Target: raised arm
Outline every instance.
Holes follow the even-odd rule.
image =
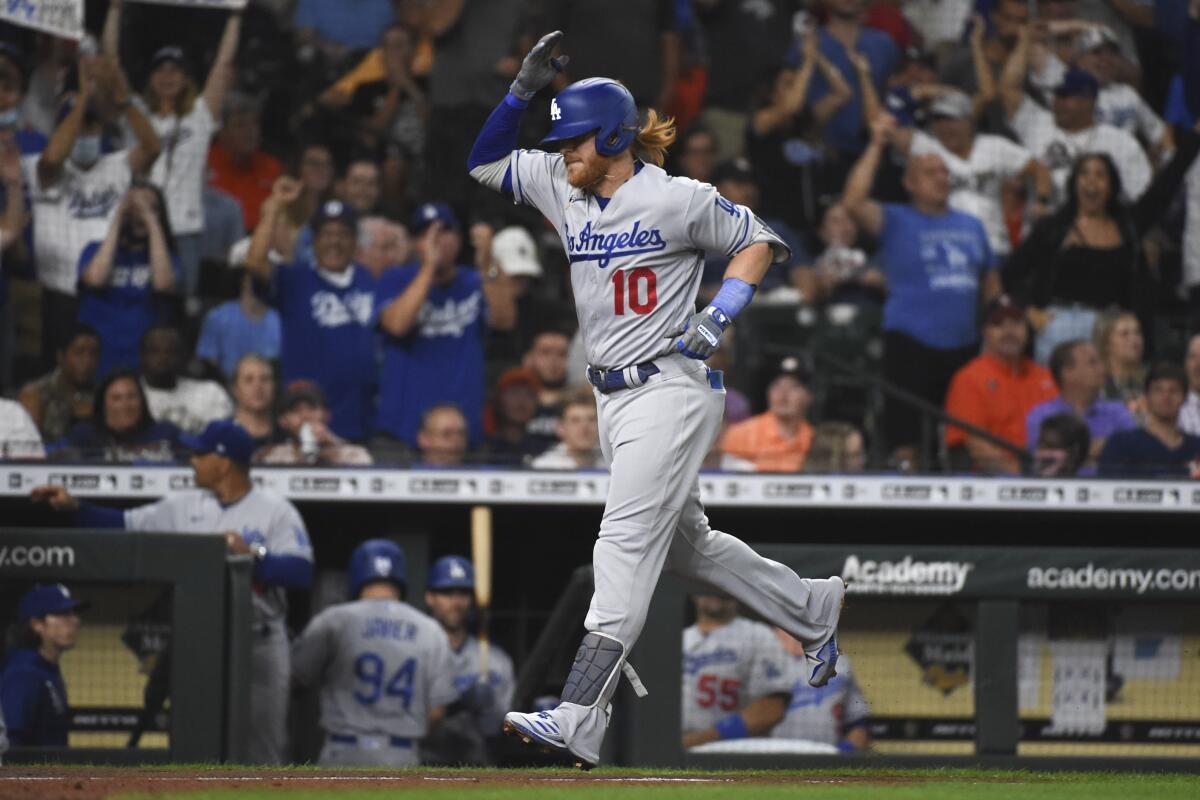
[[[0,158],[0,179],[3,183],[6,203],[0,223],[0,249],[8,249],[13,242],[18,240],[28,220],[20,160],[19,149],[14,144],[7,147]]]
[[[252,278],[262,283],[270,282],[272,275],[272,265],[270,259],[270,252],[275,230],[280,218],[287,206],[298,198],[302,190],[300,182],[290,176],[284,175],[276,179],[270,196],[262,204],[259,224],[254,230],[244,263]]]
[[[858,51],[852,50],[848,52],[848,56],[857,74],[861,91],[863,111],[863,118],[869,128],[872,121],[877,118],[883,110],[874,83],[870,63],[866,56]]]
[[[842,203],[863,229],[872,236],[877,237],[882,232],[884,217],[882,206],[869,197],[883,152],[895,127],[895,119],[889,114],[883,113],[871,124],[871,141],[850,172],[844,189]]]
[[[45,188],[55,185],[60,179],[63,167],[73,148],[76,140],[82,131],[87,109],[94,96],[95,86],[92,76],[92,69],[89,60],[81,58],[78,63],[79,89],[74,98],[71,109],[54,130],[36,165],[39,186]]]
[[[773,98],[771,103],[753,114],[751,122],[755,132],[761,135],[769,132],[791,120],[803,109],[816,67],[817,57],[817,42],[815,33],[811,33],[805,37],[800,68],[795,72],[791,83],[779,98]]]
[[[1027,74],[1032,37],[1032,27],[1023,25],[1017,43],[1005,64],[1000,80],[999,93],[1007,119],[1011,121],[1024,101],[1024,82]]]
[[[101,42],[102,52],[107,55],[119,58],[119,40],[121,20],[124,0],[111,0],[108,9],[102,31]]]
[[[95,69],[97,81],[106,88],[113,105],[119,112],[124,114],[126,121],[136,140],[135,144],[129,151],[128,159],[131,171],[136,175],[147,172],[161,151],[161,142],[149,121],[137,105],[132,102],[132,95],[125,75],[115,57],[106,55],[95,58]]]
[[[175,273],[164,229],[153,204],[149,199],[149,190],[136,188],[132,202],[136,213],[140,214],[147,231],[152,287],[154,291],[162,293],[172,292],[175,288]]]
[[[132,191],[126,191],[112,216],[104,239],[88,261],[80,275],[79,281],[91,289],[102,289],[109,286],[122,226],[131,202]]]
[[[972,97],[975,118],[979,119],[991,103],[996,99],[997,87],[991,67],[986,57],[984,45],[984,36],[986,24],[982,15],[976,13],[973,17],[970,44],[977,88],[976,94]]]
[[[234,79],[234,62],[239,41],[242,18],[242,10],[234,10],[229,13],[215,59],[210,69],[203,92],[205,102],[211,114],[216,117],[220,116],[226,94]]]
[[[542,37],[526,56],[516,78],[510,86],[509,92],[488,118],[478,136],[468,157],[467,167],[472,177],[481,184],[503,191],[511,191],[508,160],[516,147],[521,117],[529,102],[538,91],[551,83],[566,66],[569,58],[564,55],[553,58],[553,51],[563,36],[562,31],[555,31]]]
[[[828,83],[831,91],[823,98],[813,105],[812,111],[814,120],[819,127],[825,124],[848,102],[853,98],[853,91],[839,69],[818,52],[816,56],[816,66]]]
[[[515,329],[518,315],[513,281],[495,266],[492,252],[493,230],[492,226],[486,223],[477,223],[471,226],[470,233],[471,242],[475,253],[475,264],[482,281],[482,287],[488,310],[488,325],[492,330],[507,331]]]
[[[443,226],[440,222],[434,222],[428,227],[419,240],[417,250],[420,257],[420,264],[417,274],[409,285],[380,312],[379,327],[388,334],[395,337],[404,337],[411,331],[426,300],[433,281],[433,277],[439,255],[438,238]]]

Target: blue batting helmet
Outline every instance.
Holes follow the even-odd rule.
[[[349,598],[355,599],[366,584],[378,581],[391,581],[403,590],[407,584],[407,559],[402,549],[396,543],[383,539],[372,539],[361,543],[351,555],[348,572]]]
[[[626,87],[617,81],[605,78],[590,78],[570,84],[551,101],[551,129],[541,142],[544,145],[596,132],[595,149],[602,156],[614,156],[628,148],[633,142],[639,130],[637,108],[633,97]]]
[[[468,560],[460,556],[450,555],[439,559],[431,566],[426,585],[429,590],[465,589],[470,590],[474,589],[475,578],[473,564]]]

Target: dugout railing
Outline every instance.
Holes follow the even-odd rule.
[[[784,752],[757,739],[686,752],[681,746],[681,634],[687,615],[689,592],[703,590],[667,573],[659,583],[643,633],[630,658],[651,694],[639,701],[623,686],[613,724],[619,732],[615,760],[628,765],[700,768],[790,768],[867,765],[996,766],[1048,769],[1120,769],[1200,771],[1200,574],[1200,551],[1189,549],[1136,549],[765,545],[755,549],[805,575],[843,574],[851,579],[841,636],[872,710],[867,723],[875,746],[858,754],[810,755]],[[911,631],[894,624],[906,618],[918,621]]]
[[[5,764],[42,761],[88,763],[208,763],[245,761],[249,707],[251,623],[251,558],[227,554],[224,536],[44,529],[0,529],[0,595],[14,610],[21,594],[37,583],[64,583],[78,599],[92,604],[82,613],[81,642],[62,658],[71,713],[72,745],[65,748],[14,748],[4,755]],[[129,599],[154,597],[152,615]],[[18,642],[10,628],[9,647]],[[128,620],[125,609],[137,612]],[[112,694],[124,685],[124,694]]]

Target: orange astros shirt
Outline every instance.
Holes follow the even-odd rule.
[[[784,437],[774,416],[767,412],[749,418],[728,428],[721,443],[721,449],[726,453],[753,462],[758,472],[800,472],[813,438],[813,429],[807,422],[801,422],[795,436],[791,438]]]
[[[218,142],[214,142],[210,149],[208,158],[209,184],[233,196],[241,204],[245,226],[248,234],[252,234],[258,223],[262,204],[270,195],[274,181],[283,173],[283,167],[277,159],[260,151],[253,155],[250,170],[239,169]]]
[[[1019,447],[1026,447],[1025,419],[1029,411],[1038,404],[1057,397],[1059,393],[1049,370],[1028,358],[1023,359],[1016,371],[1003,361],[985,353],[970,361],[953,376],[944,407],[949,414],[971,423]],[[963,444],[968,436],[962,428],[948,426],[945,435],[947,447]]]

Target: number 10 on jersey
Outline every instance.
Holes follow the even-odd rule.
[[[657,305],[656,275],[651,268],[642,267],[631,270],[617,270],[611,275],[614,289],[614,315],[621,316],[626,313],[626,308],[638,315],[643,315],[652,311]]]

